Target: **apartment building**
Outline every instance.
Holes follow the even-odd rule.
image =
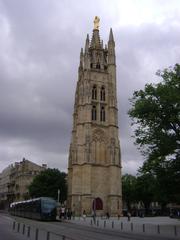
[[[46,163],[41,166],[28,160],[24,158],[21,162],[14,162],[16,163],[10,165],[6,168],[0,173],[0,208],[7,208],[11,202],[24,200],[29,198],[28,187],[31,183],[33,181],[34,177],[38,175],[39,173],[47,168],[47,167]]]

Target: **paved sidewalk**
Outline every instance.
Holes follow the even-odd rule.
[[[145,224],[145,223],[149,224],[153,224],[158,225],[156,224],[162,225],[166,224],[171,225],[180,225],[180,219],[178,219],[167,217],[146,217],[142,218],[138,217],[131,217],[131,218],[130,222],[137,223]],[[97,217],[96,220],[102,221],[106,221],[108,222],[113,221],[118,223],[119,222],[127,223],[128,221],[127,217],[120,217],[119,219],[116,217],[110,217],[109,219],[105,218]],[[75,217],[75,219],[72,219],[69,221],[74,222],[80,222],[78,223],[83,224],[87,222],[91,222],[89,221],[92,220],[92,217],[87,217],[85,220],[81,217]]]
[[[0,219],[0,239],[3,240],[26,240],[28,239],[24,236],[16,232],[12,231],[12,219],[7,216],[2,216],[1,214]]]
[[[65,221],[70,221],[71,223],[78,224],[86,226],[91,226],[97,228],[101,228],[112,229],[125,232],[144,233],[142,234],[155,235],[168,236],[176,238],[180,238],[180,220],[167,217],[146,217],[142,218],[138,217],[131,217],[131,221],[128,221],[127,217],[122,217],[118,220],[117,218],[103,219],[99,217],[97,217],[95,222],[94,223],[93,218],[89,217],[88,216],[85,220],[81,217],[76,217],[75,219],[67,220]]]

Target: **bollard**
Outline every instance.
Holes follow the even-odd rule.
[[[15,230],[15,228],[16,222],[14,220],[13,225],[13,230]]]
[[[177,229],[175,225],[174,228],[174,235],[177,236]]]
[[[46,240],[50,240],[50,232],[47,232],[47,235]]]
[[[114,228],[114,221],[112,221],[112,228]]]
[[[104,229],[106,226],[106,221],[104,221]]]
[[[143,232],[145,232],[145,224],[143,224]]]
[[[25,224],[23,224],[23,228],[22,233],[24,236],[25,232]]]
[[[92,218],[90,224],[91,222],[91,226],[93,223],[92,222]]]
[[[20,223],[18,223],[18,227],[17,232],[20,232]]]
[[[123,230],[123,222],[121,222],[121,230]]]
[[[160,225],[157,225],[157,233],[160,234]]]
[[[30,237],[30,226],[28,226],[27,237]]]
[[[133,223],[131,223],[131,231],[133,231]]]
[[[35,238],[35,240],[38,240],[39,229],[36,229]]]
[[[99,220],[97,220],[97,228],[99,225]]]

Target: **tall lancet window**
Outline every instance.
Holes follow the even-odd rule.
[[[100,112],[100,121],[105,122],[105,108],[106,107],[102,106]]]
[[[101,88],[100,95],[100,97],[101,101],[105,101],[105,89],[103,85]]]
[[[97,113],[96,106],[94,104],[92,107],[92,119],[94,122],[97,118]]]
[[[92,89],[92,99],[95,100],[97,99],[97,88],[95,84]]]

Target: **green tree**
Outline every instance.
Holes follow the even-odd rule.
[[[163,71],[158,71],[157,74],[163,80],[156,84],[146,84],[144,90],[135,91],[131,100],[132,108],[128,111],[129,115],[132,119],[132,124],[135,125],[135,142],[145,157],[145,161],[140,171],[143,175],[149,173],[156,177],[159,188],[160,194],[164,199],[166,201],[173,201],[180,202],[180,194],[176,187],[180,185],[180,65],[176,64],[173,68],[164,69]]]
[[[131,204],[136,202],[136,177],[132,175],[128,174],[126,174],[122,176],[122,196],[124,201],[126,202],[128,210],[131,210]]]
[[[57,169],[50,169],[50,168],[46,170],[41,172],[40,174],[35,177],[33,181],[30,185],[29,188],[29,193],[31,197],[51,197],[55,199],[57,199],[58,193],[58,189],[60,189],[60,202],[64,202],[67,198],[67,192],[66,173],[62,172],[61,172]]]
[[[154,176],[150,174],[143,174],[139,176],[137,176],[136,183],[137,200],[143,203],[145,209],[145,213],[147,214],[149,213],[150,205],[153,201],[156,201],[156,180]]]

